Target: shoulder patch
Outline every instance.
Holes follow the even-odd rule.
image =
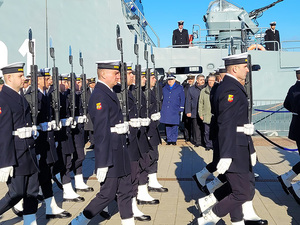
[[[234,96],[235,95],[228,95],[228,102],[233,102]]]
[[[101,110],[102,108],[102,107],[101,103],[96,103],[96,108],[97,110]]]

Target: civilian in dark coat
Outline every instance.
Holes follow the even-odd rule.
[[[33,135],[32,129],[26,133],[22,130],[31,128],[33,124],[30,112],[30,106],[24,97],[18,93],[23,86],[24,79],[23,69],[25,63],[14,63],[2,68],[1,69],[4,76],[5,84],[0,94],[0,137],[1,154],[0,161],[0,182],[6,182],[8,187],[8,191],[4,197],[0,200],[0,215],[1,215],[17,203],[24,197],[24,209],[23,214],[24,224],[36,224],[36,215],[38,204],[37,198],[38,192],[38,168]]]
[[[163,89],[163,100],[161,112],[161,117],[160,122],[166,124],[167,144],[169,145],[171,144],[176,145],[177,140],[178,136],[178,128],[181,114],[184,110],[185,99],[183,87],[179,84],[175,82],[175,77],[173,74],[169,74],[167,80],[168,78],[168,83]]]
[[[178,24],[178,29],[177,29],[173,31],[172,44],[175,49],[175,47],[184,48],[188,48],[189,43],[189,39],[188,30],[184,29],[183,28],[184,21],[179,21]],[[176,46],[176,45],[180,45],[181,46]],[[186,46],[183,46],[184,45]]]
[[[123,118],[118,97],[112,88],[116,85],[120,77],[119,67],[120,61],[106,62],[98,62],[98,81],[89,102],[89,112],[94,126],[95,144],[94,153],[95,151],[95,166],[96,176],[101,185],[100,192],[96,194],[95,198],[85,207],[84,211],[71,222],[71,225],[88,224],[89,221],[106,207],[117,195],[117,201],[122,223],[130,225],[134,224],[132,209],[132,191],[130,162],[128,152],[126,145],[126,131],[118,129],[117,124],[123,126]]]
[[[185,112],[187,117],[191,119],[193,139],[193,144],[194,142],[196,148],[202,145],[204,128],[203,123],[199,116],[198,111],[198,104],[199,100],[200,92],[205,86],[205,79],[204,75],[198,75],[196,81],[195,85],[191,86],[188,90],[187,92],[185,106]]]
[[[300,102],[300,68],[296,70],[296,74],[297,80],[295,84],[290,88],[285,99],[284,103],[284,107],[294,114],[293,115],[289,130],[289,134],[288,137],[292,140],[296,141],[296,142],[299,154],[300,152],[300,112],[299,108]],[[293,166],[291,170],[284,174],[283,174],[277,178],[279,179],[284,190],[288,195],[289,191],[294,197],[299,204],[300,204],[300,190],[298,187],[300,183],[298,182],[291,184],[292,180],[300,173],[300,162],[297,163],[297,164]]]
[[[271,22],[270,24],[271,28],[266,30],[264,39],[268,42],[265,43],[266,47],[266,49],[272,51],[278,51],[280,47],[280,38],[279,31],[275,29],[276,25],[276,22]]]

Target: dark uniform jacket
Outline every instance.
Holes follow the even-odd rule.
[[[158,127],[159,123],[159,120],[155,121],[151,120],[148,130],[147,135],[151,146],[156,146],[160,144],[161,144],[161,139]],[[150,105],[149,114],[151,116],[153,114],[157,113],[157,103],[158,105],[156,98],[155,88],[151,90],[151,101]]]
[[[161,112],[161,117],[160,122],[163,123],[168,124],[179,125],[180,118],[180,114],[179,113],[184,111],[185,97],[183,87],[179,84],[175,83],[171,90],[170,86],[168,84],[163,87],[163,100]]]
[[[54,132],[53,130],[50,131],[39,131],[39,136],[36,141],[36,152],[46,159],[47,164],[55,163],[58,159],[55,143]],[[39,91],[38,92],[38,109],[37,124],[38,124],[46,122],[50,122],[55,119],[54,118],[53,110],[51,106],[52,97],[51,93],[45,95]]]
[[[202,86],[198,86],[195,84],[188,89],[186,97],[185,108],[185,113],[192,113],[191,118],[197,118],[198,114],[198,105],[200,93],[201,90],[203,89],[204,85]]]
[[[95,170],[106,167],[110,168],[108,170],[107,177],[119,177],[130,174],[130,163],[127,149],[126,144],[126,138],[125,134],[121,134],[121,135],[111,131],[111,127],[115,127],[116,124],[123,123],[123,118],[122,113],[118,99],[116,93],[112,92],[107,86],[99,82],[98,82],[95,87],[90,99],[88,108],[94,128],[95,144],[94,153],[95,151]]]
[[[189,38],[188,31],[185,29],[183,29],[181,33],[178,28],[173,31],[172,44],[173,45],[188,45],[189,43]],[[182,48],[188,48],[188,46],[182,46]]]
[[[217,90],[216,95],[214,101],[214,106],[216,111],[215,115],[218,123],[219,130],[218,135],[220,154],[220,158],[232,158],[232,162],[227,172],[248,173],[251,168],[250,159],[250,154],[254,153],[254,149],[251,137],[247,135],[242,132],[237,132],[237,126],[242,126],[249,123],[248,118],[248,106],[247,95],[245,90],[243,86],[235,79],[227,75],[226,75]]]
[[[0,137],[0,168],[11,166],[14,166],[14,175],[29,175],[38,172],[38,169],[35,151],[34,141],[32,137],[31,138],[21,139],[17,136],[13,136],[12,132],[17,130],[19,128],[32,126],[32,121],[30,111],[30,107],[28,103],[23,96],[20,95],[9,87],[4,85],[2,90],[0,93]]]
[[[89,131],[93,131],[93,126],[92,122],[90,118],[89,112],[87,112],[87,119],[88,119],[87,123],[84,124],[84,129]],[[92,93],[90,88],[87,88],[86,99],[87,97],[86,102],[89,103],[89,99],[90,99]]]
[[[270,42],[265,43],[267,51],[268,50],[274,51],[278,51],[278,50],[280,46],[280,40],[279,31],[277,30],[275,30],[275,34],[271,29],[267,29],[269,30],[266,30],[265,35],[265,41],[272,41]],[[272,42],[273,41],[275,42]]]
[[[220,83],[215,82],[214,85],[211,90],[210,95],[211,110],[212,118],[211,116],[210,131],[209,136],[210,140],[214,140],[218,138],[218,125],[217,120],[215,115],[216,113],[215,105],[214,104],[214,100],[216,93],[218,86],[219,88]]]
[[[71,129],[73,137],[75,147],[78,148],[84,148],[85,145],[84,140],[84,127],[85,123],[78,123],[75,128]],[[76,92],[75,99],[75,106],[76,104],[75,111],[75,116],[83,116],[84,114],[82,101],[81,96],[82,98],[81,92]]]
[[[297,81],[295,85],[292,86],[289,90],[284,102],[284,107],[291,112],[294,113],[292,117],[292,119],[289,130],[289,135],[288,137],[292,140],[299,142],[300,142],[300,119],[299,115],[300,115],[299,107],[300,101],[299,102],[300,96],[300,81]],[[298,115],[295,114],[297,113]]]

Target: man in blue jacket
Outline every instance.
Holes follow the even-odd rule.
[[[185,97],[183,87],[175,82],[175,77],[172,73],[167,76],[168,83],[164,86],[163,91],[163,100],[161,112],[161,117],[160,122],[165,124],[166,126],[167,144],[169,145],[171,144],[176,145],[178,134],[178,128],[180,119],[181,111],[182,113],[184,109]]]

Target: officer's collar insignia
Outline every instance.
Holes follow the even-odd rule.
[[[97,110],[101,110],[102,108],[102,107],[101,103],[96,103],[96,108]]]
[[[235,95],[228,95],[228,102],[233,102],[234,96]]]
[[[2,114],[2,110],[0,106],[0,114]]]

